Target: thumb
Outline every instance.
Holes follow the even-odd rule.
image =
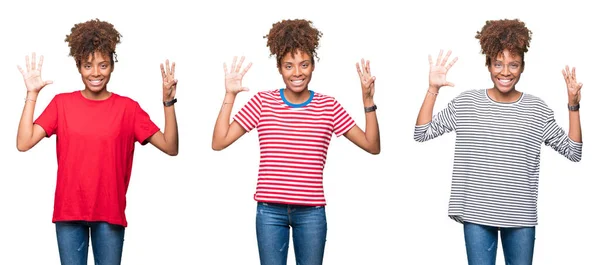
[[[447,82],[443,85],[453,87],[456,86],[451,82]]]
[[[246,87],[242,87],[240,91],[248,91],[250,90]]]

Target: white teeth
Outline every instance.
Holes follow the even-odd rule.
[[[101,84],[102,80],[90,80],[90,83],[94,84],[92,85],[97,85]]]
[[[304,81],[302,80],[293,80],[292,83],[295,84],[300,84]]]
[[[507,84],[511,82],[513,80],[511,79],[498,79],[500,83],[505,84]]]

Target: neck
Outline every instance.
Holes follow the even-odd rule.
[[[310,97],[310,92],[307,88],[303,90],[300,92],[295,92],[290,89],[286,88],[285,90],[284,88],[284,95],[287,101],[293,104],[300,104],[306,102]]]
[[[522,92],[518,91],[514,88],[509,91],[505,93],[502,92],[498,89],[494,87],[495,88],[488,89],[488,94],[491,99],[497,102],[506,103],[510,103],[518,101],[521,96]]]
[[[85,98],[93,100],[104,100],[110,97],[111,95],[111,93],[107,91],[106,87],[101,90],[97,92],[95,92],[91,90],[86,87],[85,89],[81,91],[82,94]]]

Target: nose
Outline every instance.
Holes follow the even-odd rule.
[[[100,71],[99,67],[93,67],[92,71],[92,75],[95,76],[96,76],[100,75]]]
[[[301,70],[297,67],[295,68],[294,68],[293,72],[294,76],[298,76],[301,75]]]
[[[504,66],[501,71],[501,74],[507,76],[510,74],[509,70],[507,66]]]

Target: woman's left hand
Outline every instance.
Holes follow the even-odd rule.
[[[371,75],[370,64],[370,60],[365,61],[364,59],[361,59],[361,66],[357,62],[356,65],[357,71],[361,81],[363,100],[365,102],[374,100],[373,99],[375,87],[374,83],[375,81],[375,77]]]
[[[578,104],[579,104],[581,97],[581,89],[583,85],[582,83],[578,83],[576,77],[576,71],[574,66],[570,71],[568,64],[563,71],[562,69],[562,73],[566,83],[568,91],[568,99],[569,105],[574,106]]]
[[[163,100],[164,102],[173,100],[175,98],[177,81],[174,76],[175,70],[175,65],[174,61],[170,66],[167,58],[164,65],[161,62],[160,68],[162,73],[163,87]]]

